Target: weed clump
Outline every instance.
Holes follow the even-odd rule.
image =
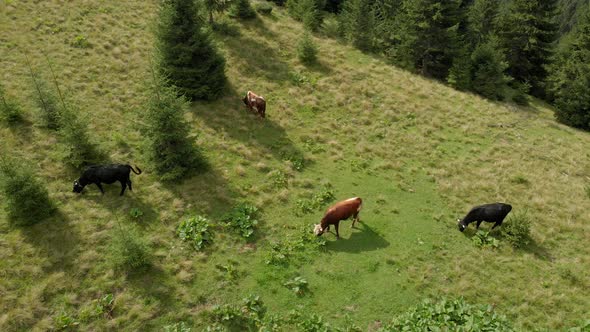
[[[14,160],[2,159],[0,162],[0,186],[2,190],[5,202],[5,208],[9,220],[15,225],[31,225],[44,220],[52,216],[56,210],[55,204],[51,200],[44,184],[34,177],[33,173],[29,167],[23,167],[21,162]]]
[[[330,202],[334,201],[335,197],[332,189],[328,186],[324,186],[321,190],[313,195],[311,199],[300,199],[296,201],[296,209],[295,214],[298,216],[302,216],[313,212],[323,207]]]
[[[311,38],[311,36],[306,32],[303,36],[298,45],[297,50],[297,54],[300,61],[305,64],[308,65],[314,64],[317,60],[318,49],[316,45]]]
[[[480,230],[478,230],[475,235],[471,238],[472,242],[478,247],[489,247],[494,248],[494,249],[499,247],[500,241],[496,238],[490,235],[490,233],[486,231]]]
[[[453,300],[443,300],[438,302],[434,302],[427,300],[406,313],[394,318],[392,322],[384,327],[382,331],[409,331],[456,330],[483,331],[514,331],[505,316],[496,314],[493,310],[491,306],[477,306],[466,303],[463,299]]]
[[[195,250],[201,250],[207,246],[212,244],[213,240],[213,236],[211,231],[209,228],[209,222],[205,217],[201,216],[197,216],[184,220],[180,223],[177,229],[177,233],[181,240],[189,242]]]
[[[151,254],[151,249],[148,241],[143,238],[135,228],[128,226],[124,227],[118,227],[113,236],[110,247],[111,259],[115,268],[121,269],[130,272],[136,270],[141,270],[150,266],[152,257]]]
[[[520,248],[524,247],[529,244],[530,238],[530,219],[525,211],[521,213],[512,215],[510,217],[507,221],[502,224],[501,233],[503,239],[509,243],[515,248]]]
[[[291,279],[289,280],[283,284],[284,286],[288,288],[292,291],[298,296],[302,296],[307,293],[309,292],[308,283],[306,279],[300,276],[298,276]]]
[[[222,221],[229,227],[233,229],[238,233],[244,238],[249,238],[254,232],[255,227],[258,223],[257,216],[258,208],[250,203],[240,203],[234,207],[231,211],[223,216]]]

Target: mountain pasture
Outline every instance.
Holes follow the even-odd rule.
[[[0,72],[5,90],[21,104],[27,121],[17,126],[0,125],[1,153],[24,158],[46,185],[59,210],[55,217],[30,227],[12,227],[3,213],[0,217],[0,331],[56,329],[71,319],[82,330],[161,330],[163,326],[183,321],[199,330],[208,325],[204,313],[217,304],[235,303],[252,293],[260,296],[271,312],[286,314],[293,309],[320,314],[333,326],[340,326],[346,315],[365,330],[377,320],[385,322],[426,298],[465,298],[469,303],[490,305],[510,319],[518,329],[542,328],[560,330],[579,325],[588,317],[590,278],[590,200],[586,189],[590,184],[590,135],[555,122],[551,107],[535,100],[528,108],[486,100],[391,66],[384,61],[316,33],[312,39],[319,46],[318,63],[306,67],[297,60],[296,43],[304,28],[276,6],[271,14],[248,21],[235,21],[240,35],[214,34],[214,39],[226,59],[227,86],[225,95],[215,102],[194,102],[186,114],[192,136],[210,164],[209,170],[176,183],[159,182],[143,154],[142,117],[151,90],[152,29],[157,10],[157,1],[5,1],[0,7]],[[87,123],[90,137],[112,161],[140,166],[144,174],[133,178],[133,190],[120,198],[118,185],[104,185],[105,195],[91,184],[81,196],[72,192],[72,182],[81,173],[62,163],[63,150],[56,134],[38,125],[35,95],[25,55],[38,75],[52,83],[48,60],[67,99],[79,106],[79,116]],[[340,223],[340,241],[331,233],[323,234],[326,244],[321,249],[278,266],[266,264],[273,245],[311,232],[329,204],[298,214],[299,206],[328,187],[336,201],[357,196],[364,200],[359,223],[351,230],[351,220]],[[456,221],[477,204],[505,201],[531,217],[531,243],[517,251],[504,242],[496,250],[472,245],[473,228],[458,232]],[[125,274],[113,268],[109,260],[109,244],[123,224],[135,224],[140,234],[152,245],[154,260],[147,271]],[[175,232],[180,221],[195,215],[206,216],[215,226],[212,246],[199,253],[180,240]],[[222,216],[239,202],[249,201],[260,209],[255,236],[247,241],[221,226]],[[264,96],[267,104],[265,120],[248,111],[241,99],[249,89]],[[297,275],[308,281],[309,293],[299,296],[283,285]],[[114,300],[111,315],[95,314],[101,298],[112,293]]]

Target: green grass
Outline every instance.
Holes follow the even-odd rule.
[[[520,328],[566,329],[587,318],[590,258],[589,236],[590,201],[587,196],[589,135],[556,123],[548,106],[537,102],[526,108],[487,101],[395,68],[380,60],[328,39],[313,37],[319,47],[318,64],[304,68],[296,58],[296,42],[304,29],[276,6],[270,15],[237,24],[242,32],[235,36],[216,35],[216,41],[226,57],[229,84],[226,95],[216,102],[194,103],[186,116],[197,143],[211,164],[211,170],[174,185],[158,182],[141,148],[144,105],[149,96],[151,40],[150,28],[157,2],[7,2],[0,7],[0,61],[5,89],[20,101],[28,124],[14,128],[0,126],[2,153],[18,154],[37,166],[35,173],[47,182],[50,195],[60,209],[56,217],[27,228],[10,228],[3,213],[0,217],[0,330],[45,330],[76,321],[83,330],[155,330],[182,320],[199,328],[206,326],[202,313],[218,304],[237,303],[250,294],[259,294],[270,312],[285,313],[295,308],[322,315],[326,321],[338,326],[345,314],[364,329],[376,320],[386,321],[427,298],[463,297],[471,304],[491,304]],[[145,174],[132,176],[134,190],[119,198],[117,185],[106,185],[104,196],[92,185],[80,196],[72,193],[72,181],[80,174],[60,162],[60,144],[55,134],[37,125],[33,92],[23,53],[27,54],[36,70],[46,72],[46,53],[68,98],[80,104],[79,117],[88,123],[91,137],[113,162],[138,164]],[[351,230],[350,221],[341,223],[341,241],[328,232],[325,248],[281,267],[265,264],[273,243],[295,236],[319,221],[325,207],[297,216],[297,202],[322,191],[328,183],[337,200],[359,195],[364,200],[361,223]],[[455,220],[475,205],[495,201],[509,201],[516,211],[527,209],[531,221],[531,243],[516,251],[503,242],[498,249],[477,248],[472,242],[473,228],[458,233]],[[204,252],[197,252],[177,238],[176,227],[185,218],[201,214],[216,225],[234,205],[245,199],[260,208],[259,224],[249,241],[230,231],[215,228],[213,244]],[[107,256],[110,241],[117,230],[116,222],[134,223],[153,249],[152,264],[145,273],[122,273],[113,268]],[[267,101],[267,119],[263,122],[247,111],[239,98],[247,89],[263,95]],[[87,311],[108,293],[116,299],[110,315],[87,315]],[[298,296],[283,284],[301,275],[308,283],[307,295]],[[240,277],[228,279],[216,266],[229,266]],[[89,46],[80,48],[71,44],[81,35]],[[134,209],[142,210],[141,221],[129,217]]]

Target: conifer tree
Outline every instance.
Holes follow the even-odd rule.
[[[581,17],[571,45],[569,45],[558,55],[556,63],[552,67],[552,73],[549,78],[550,88],[556,109],[555,113],[558,120],[568,125],[588,130],[590,130],[590,20],[590,6],[585,14]]]
[[[468,10],[467,15],[467,38],[470,44],[474,47],[487,41],[488,36],[495,33],[495,24],[497,19],[499,8],[499,2],[496,0],[475,0]]]
[[[460,0],[404,0],[401,21],[401,28],[403,32],[400,36],[400,43],[396,56],[403,65],[410,66],[418,70],[423,75],[440,79],[446,79],[456,51],[460,48],[458,34],[459,22],[461,21]]]
[[[256,13],[252,7],[249,0],[236,0],[232,6],[230,7],[229,14],[231,17],[243,19],[248,19],[256,17]]]
[[[165,181],[171,181],[180,179],[194,171],[206,169],[206,163],[194,143],[189,137],[189,127],[184,118],[184,113],[188,107],[185,98],[179,95],[174,86],[166,86],[159,78],[155,78],[155,89],[147,105],[146,120],[147,125],[145,129],[146,145],[147,156],[153,166],[154,171]]]
[[[179,92],[191,100],[198,99],[205,99],[210,100],[218,98],[222,93],[226,82],[225,69],[225,60],[213,46],[209,33],[202,29],[203,20],[198,16],[198,12],[193,0],[164,0],[161,4],[156,32],[156,44],[158,59],[159,72],[178,88]]]
[[[531,93],[536,96],[544,97],[544,84],[547,74],[546,67],[549,63],[553,50],[553,43],[556,39],[558,26],[556,22],[556,0],[513,0],[508,9],[503,12],[499,19],[498,32],[506,52],[509,66],[508,73],[520,83],[528,82],[532,86]]]
[[[368,51],[372,47],[373,14],[370,0],[346,0],[343,5],[341,16],[341,24],[345,37],[357,48],[364,51]]]
[[[478,46],[473,52],[471,56],[471,62],[470,66],[471,72],[471,89],[475,92],[485,97],[492,99],[503,99],[510,79],[505,73],[508,66],[504,59],[503,53],[499,50],[498,43],[495,39],[491,40]]]

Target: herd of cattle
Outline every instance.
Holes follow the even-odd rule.
[[[137,172],[131,165],[114,164],[109,165],[96,165],[86,168],[80,178],[74,181],[73,192],[77,193],[81,193],[85,186],[89,184],[95,184],[100,190],[103,195],[104,193],[101,183],[111,184],[117,181],[121,183],[122,188],[120,194],[123,195],[127,186],[132,192],[132,183],[130,179],[130,175],[131,171],[138,175],[142,173],[141,169],[136,166]],[[328,208],[319,224],[315,224],[313,231],[315,235],[319,236],[328,231],[333,224],[336,232],[336,237],[339,238],[339,222],[353,217],[352,226],[359,221],[359,216],[362,206],[362,199],[359,197],[354,197],[339,202]],[[503,203],[492,203],[473,207],[463,219],[458,219],[458,226],[460,231],[463,232],[471,222],[476,222],[477,230],[483,221],[494,223],[492,229],[501,225],[506,216],[512,209],[511,205]],[[248,91],[242,100],[250,111],[256,111],[261,118],[265,118],[266,104],[265,99],[261,96],[256,95],[252,91]]]

